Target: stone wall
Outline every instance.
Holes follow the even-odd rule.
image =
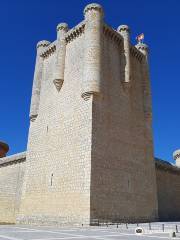
[[[15,223],[16,215],[18,212],[21,198],[22,182],[23,184],[24,174],[25,163],[26,153],[24,152],[22,153],[21,153],[10,156],[3,158],[0,159],[0,223]]]
[[[152,134],[151,125],[147,134],[144,108],[143,89],[144,85],[143,70],[143,66],[138,57],[131,55],[131,77],[129,83],[125,83],[123,49],[110,38],[104,36],[103,47],[104,45],[103,56],[103,99],[94,98],[93,104],[92,141],[91,180],[91,220],[96,219],[114,221],[152,221],[157,219],[157,203],[156,190],[155,167],[153,155]]]
[[[179,221],[180,219],[180,168],[173,166],[169,163],[161,160],[156,160],[156,171],[157,187],[158,193],[157,191],[158,197],[158,208],[159,220],[164,221]]]
[[[64,81],[59,92],[53,82],[53,75],[55,68],[56,51],[44,58],[43,75],[41,86],[39,112],[35,121],[31,122],[30,126],[27,155],[27,168],[23,190],[20,213],[16,220],[21,223],[59,224],[74,223],[84,223],[89,222],[90,214],[90,170],[91,148],[92,105],[92,100],[84,101],[81,95],[82,91],[83,71],[84,64],[83,60],[84,56],[84,33],[67,43],[66,50]]]

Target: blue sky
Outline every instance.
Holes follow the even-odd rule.
[[[0,61],[0,103],[1,108],[0,113],[0,139],[6,141],[10,146],[9,155],[26,150],[29,122],[29,111],[31,92],[37,41],[45,39],[51,41],[55,40],[56,36],[56,27],[59,22],[67,22],[70,28],[79,23],[83,18],[83,10],[86,5],[93,1],[79,0],[1,0],[0,28],[1,32],[0,44],[1,48]],[[104,7],[105,15],[105,21],[115,29],[121,24],[128,24],[131,29],[132,43],[135,44],[135,36],[142,32],[145,34],[145,42],[150,46],[150,67],[153,102],[153,127],[155,156],[172,162],[172,153],[175,149],[180,148],[180,110],[179,112],[180,104],[180,59],[180,0],[101,0],[103,1],[95,1]]]

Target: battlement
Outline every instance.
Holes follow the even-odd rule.
[[[44,50],[45,51],[41,51],[40,56],[44,58],[47,58],[48,57],[56,51],[56,46],[57,40],[55,40],[55,41],[51,43],[47,46],[46,47]]]
[[[67,32],[65,37],[66,41],[66,44],[70,43],[72,41],[76,38],[80,36],[80,35],[84,33],[85,21],[83,21],[80,23],[79,24],[68,31]],[[56,51],[57,40],[55,40],[55,41],[45,47],[47,48],[43,49],[45,50],[41,52],[40,56],[44,58],[46,58],[52,54]],[[58,31],[59,29],[59,24],[57,27]]]
[[[46,47],[50,45],[50,42],[46,40],[41,40],[43,41],[39,41],[37,44],[37,49],[41,47]]]
[[[105,23],[103,23],[103,33],[105,37],[107,37],[113,42],[118,45],[122,50],[123,37],[118,33],[126,32],[130,32],[130,28],[126,25],[122,25],[118,27],[117,31],[110,26]],[[66,42],[66,44],[68,44],[83,34],[84,34],[85,30],[86,20],[84,20],[74,27],[68,30],[68,27],[66,23],[62,23],[57,25],[57,31],[64,29],[66,30],[65,38]],[[40,57],[47,58],[51,55],[56,52],[56,50],[57,40],[51,43],[45,40],[41,41],[37,44],[37,47],[42,46],[45,48],[41,51]],[[144,56],[140,50],[141,50],[142,46],[136,45],[136,47],[130,44],[130,52],[131,56],[136,58],[139,62],[141,62]],[[84,11],[84,15],[90,11],[91,10],[98,10],[103,16],[103,11],[102,7],[98,4],[90,4],[85,7]],[[144,46],[146,46],[145,43]]]
[[[103,28],[103,32],[104,36],[109,38],[110,39],[119,46],[122,47],[123,38],[122,37],[119,33],[110,26],[106,24],[104,24]],[[85,25],[85,21],[83,21],[68,31],[65,38],[66,40],[66,44],[70,43],[84,33]],[[56,52],[56,48],[57,40],[55,40],[55,41],[46,46],[45,47],[43,51],[41,52],[40,56],[44,58],[48,58],[51,55]],[[136,58],[140,63],[144,57],[143,53],[138,49],[135,46],[131,45],[130,48],[130,52],[132,57]]]
[[[103,32],[105,36],[111,39],[111,41],[115,42],[118,45],[122,47],[122,45],[123,39],[121,35],[111,27],[106,24],[104,24],[103,28]]]
[[[65,38],[66,40],[67,45],[69,43],[78,37],[82,34],[84,33],[85,25],[85,21],[80,22],[79,24],[68,31]]]
[[[140,62],[142,62],[142,60],[144,57],[143,53],[138,50],[135,46],[131,45],[130,47],[130,51],[131,55],[135,58]]]

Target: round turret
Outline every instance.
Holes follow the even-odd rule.
[[[125,71],[124,81],[125,83],[129,83],[131,79],[131,68],[130,51],[130,30],[129,26],[125,25],[121,25],[117,28],[117,32],[122,36],[123,40],[124,56],[125,57],[123,62]],[[130,85],[125,85],[128,86]]]
[[[148,55],[148,53],[149,49],[147,44],[142,43],[138,43],[135,47],[140,51],[146,56]]]
[[[56,28],[57,32],[61,30],[63,30],[67,31],[68,29],[68,24],[66,23],[59,23]]]
[[[129,26],[125,25],[120,25],[117,29],[117,31],[121,33],[122,35],[123,33],[124,32],[129,32],[130,34],[130,30]]]
[[[87,13],[93,10],[97,11],[102,15],[104,15],[104,13],[103,9],[101,5],[96,3],[91,3],[93,4],[89,4],[85,7],[84,11],[84,15],[85,17]]]
[[[173,157],[176,162],[176,166],[180,168],[180,149],[177,150],[173,152]]]
[[[86,6],[84,10],[84,15],[86,24],[85,25],[85,38],[84,43],[85,41],[84,50],[84,68],[83,72],[84,76],[83,82],[82,93],[81,95],[84,100],[87,100],[91,98],[91,96],[102,96],[102,76],[101,72],[102,64],[102,50],[103,28],[103,15],[104,17],[103,8],[98,4],[94,3]]]
[[[4,143],[5,142],[0,141],[0,158],[5,157],[7,153],[9,151],[9,147],[8,144]]]
[[[56,28],[57,32],[57,39],[62,40],[63,39],[64,40],[65,39],[65,35],[68,31],[68,24],[66,23],[59,23]]]

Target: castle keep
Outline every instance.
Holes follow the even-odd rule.
[[[70,30],[66,23],[60,23],[57,27],[57,39],[51,43],[45,40],[38,42],[30,112],[30,123],[27,152],[0,159],[0,221],[27,224],[90,224],[97,220],[104,221],[118,222],[155,221],[159,219],[178,219],[180,215],[180,169],[160,160],[154,160],[153,149],[151,96],[148,63],[148,45],[141,43],[134,46],[130,43],[130,30],[128,26],[120,25],[116,31],[104,22],[104,13],[102,7],[98,4],[89,4],[84,10],[84,20]]]

